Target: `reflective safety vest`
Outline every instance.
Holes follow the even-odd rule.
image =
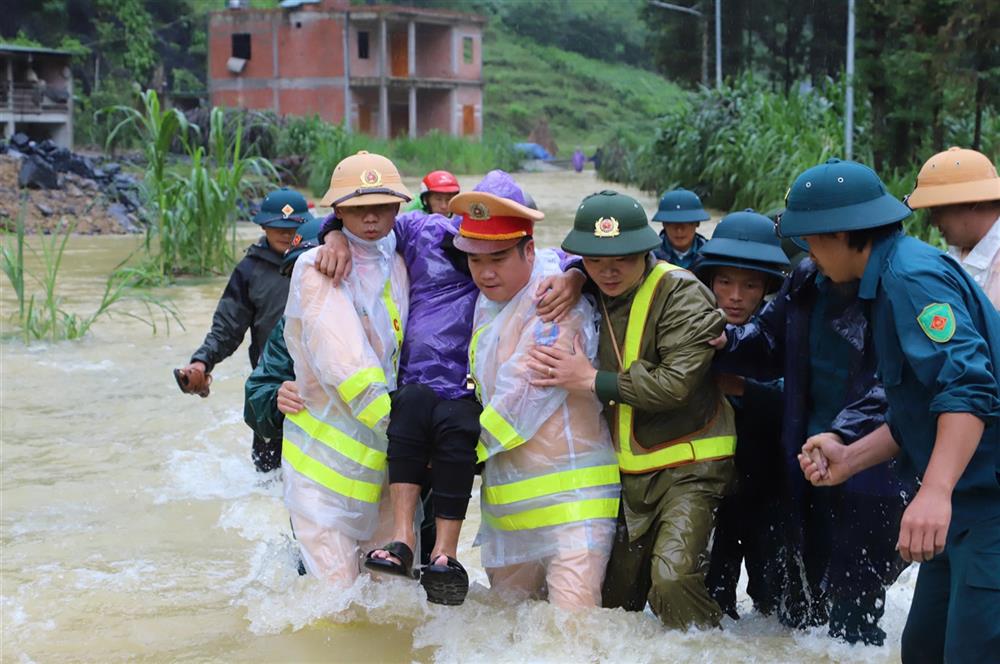
[[[354,294],[354,305],[363,322],[360,326],[312,323],[313,344],[325,342],[326,355],[318,356],[304,349],[302,317],[330,316],[292,300],[296,314],[286,320],[286,340],[301,378],[325,394],[313,394],[313,406],[285,417],[281,456],[286,468],[284,482],[285,503],[293,511],[323,527],[330,527],[358,539],[368,539],[374,532],[387,469],[386,438],[379,424],[388,417],[391,405],[388,390],[393,388],[407,310],[405,301],[394,299],[405,297],[408,287],[401,260],[394,254],[384,286]],[[339,381],[319,384],[322,373],[339,360],[344,361],[335,371]],[[335,288],[324,281],[312,297],[323,298]],[[340,344],[348,346],[343,355],[329,350]],[[294,274],[291,298],[299,297]],[[373,338],[358,337],[359,332]]]
[[[695,437],[668,441],[647,449],[638,444],[634,435],[634,408],[621,402],[617,407],[615,444],[621,473],[639,474],[693,462],[719,459],[734,456],[737,437],[733,434],[706,437]],[[681,268],[661,261],[649,273],[635,295],[628,317],[622,360],[624,371],[639,358],[641,340],[648,320],[653,297],[664,276],[669,272]],[[710,428],[728,404],[720,404],[720,410],[705,428]]]
[[[480,296],[476,309],[475,328],[469,346],[470,381],[484,407],[480,420],[482,435],[477,447],[477,460],[485,461],[481,493],[483,564],[493,567],[546,558],[561,550],[602,550],[610,539],[619,508],[620,476],[605,420],[595,395],[568,395],[562,390],[530,385],[530,372],[522,345],[538,339],[538,334],[561,330],[566,340],[582,334],[585,347],[597,350],[597,332],[593,307],[586,299],[576,304],[557,328],[539,322],[532,297],[539,282],[546,275],[559,273],[558,257],[548,249],[538,253],[531,281],[511,300],[500,307]]]

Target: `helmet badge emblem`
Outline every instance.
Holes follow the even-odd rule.
[[[473,202],[469,208],[469,217],[474,220],[482,221],[490,218],[490,212],[488,207],[482,202]]]
[[[615,237],[620,235],[619,221],[613,217],[602,217],[595,222],[595,228],[594,233],[595,237],[606,238]]]
[[[366,169],[361,174],[360,178],[363,186],[368,187],[379,187],[382,183],[382,175],[378,170],[372,169]]]
[[[288,219],[290,215],[294,212],[294,208],[289,204],[286,203],[281,209],[282,214],[284,219]]]

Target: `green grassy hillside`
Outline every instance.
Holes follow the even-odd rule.
[[[578,54],[526,41],[496,29],[489,29],[485,36],[483,69],[484,83],[485,129],[506,131],[519,140],[525,140],[539,118],[546,117],[560,150],[560,157],[568,157],[577,145],[588,151],[602,144],[621,126],[637,134],[652,129],[655,119],[669,108],[685,102],[686,92],[655,73],[633,67],[590,59]]]

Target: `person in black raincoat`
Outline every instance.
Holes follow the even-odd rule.
[[[782,469],[780,444],[782,403],[782,379],[759,381],[729,374],[718,375],[719,383],[734,409],[736,418],[737,443],[735,457],[737,484],[735,492],[723,499],[717,516],[706,583],[709,591],[725,613],[737,620],[736,593],[742,565],[746,567],[748,578],[747,591],[759,613],[770,615],[780,602],[783,575],[780,558],[781,486]],[[743,326],[763,307],[765,294],[775,293],[783,282],[790,265],[770,219],[751,210],[730,213],[719,224],[702,250],[696,274],[714,293],[730,324]]]
[[[254,221],[263,227],[265,234],[259,241],[250,247],[231,275],[213,316],[212,327],[201,346],[192,356],[188,365],[173,372],[182,392],[208,397],[212,372],[215,365],[232,355],[243,341],[248,328],[251,334],[249,356],[251,367],[256,367],[264,344],[284,310],[289,288],[289,277],[280,270],[284,256],[303,224],[315,221],[309,210],[307,201],[300,193],[283,188],[267,194]],[[258,472],[268,472],[280,466],[281,428],[276,438],[266,438],[255,433],[253,438],[252,459]]]
[[[785,579],[778,615],[782,623],[799,628],[829,623],[830,635],[847,641],[881,645],[886,635],[877,624],[884,612],[885,592],[905,566],[895,550],[897,525],[913,488],[913,478],[901,477],[892,461],[865,470],[834,490],[813,488],[802,476],[797,457],[807,437],[831,431],[850,444],[884,424],[887,405],[885,393],[876,376],[876,358],[862,304],[855,297],[858,284],[833,284],[808,257],[799,264],[771,302],[752,320],[744,326],[727,326],[727,340],[715,360],[718,371],[763,379],[784,378],[782,437],[784,544]]]

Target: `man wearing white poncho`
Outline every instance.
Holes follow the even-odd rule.
[[[574,349],[595,357],[597,344],[596,314],[590,301],[580,300],[559,323],[543,323],[537,314],[535,292],[542,279],[560,272],[559,254],[549,249],[535,252],[532,237],[533,223],[544,215],[517,203],[481,191],[456,195],[449,209],[464,216],[454,245],[469,255],[469,267],[481,294],[477,302],[470,353],[470,375],[484,408],[480,421],[483,430],[476,455],[485,463],[482,478],[482,560],[494,589],[517,598],[546,596],[553,604],[570,609],[599,606],[601,586],[612,543],[619,501],[619,474],[609,434],[595,395],[568,395],[564,389],[532,387],[527,352],[536,344]]]
[[[396,388],[396,365],[408,310],[408,277],[391,231],[400,203],[410,198],[393,163],[381,156],[362,152],[343,160],[334,170],[329,191],[321,204],[333,206],[349,240],[354,269],[339,287],[315,268],[316,249],[301,255],[293,272],[285,315],[285,340],[295,365],[296,383],[306,409],[285,418],[282,454],[285,499],[307,571],[329,581],[352,583],[360,571],[360,552],[392,531],[389,510],[379,510],[386,471],[386,426],[390,408],[389,393]]]

